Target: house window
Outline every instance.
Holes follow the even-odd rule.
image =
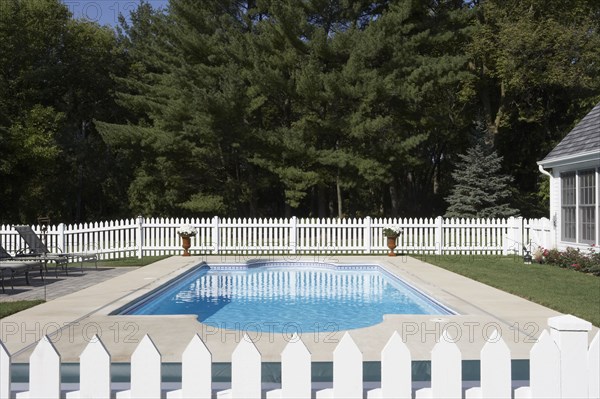
[[[561,209],[562,215],[561,219],[562,223],[561,229],[562,233],[561,241],[569,241],[576,242],[576,186],[575,173],[565,173],[561,174],[562,194],[561,196],[562,200]]]
[[[579,206],[580,232],[580,242],[589,243],[595,243],[596,217],[596,196],[595,173],[596,172],[593,170],[579,172]]]

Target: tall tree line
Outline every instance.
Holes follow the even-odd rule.
[[[348,0],[171,0],[167,10],[156,10],[144,2],[116,31],[72,18],[58,0],[11,0],[1,7],[0,21],[0,221],[27,222],[44,213],[67,222],[137,215],[153,216],[309,216],[313,217],[392,216],[431,216],[444,214],[448,205],[445,200],[455,183],[451,175],[483,125],[487,143],[502,156],[502,172],[512,176],[513,206],[526,216],[545,216],[542,179],[535,165],[600,98],[600,6],[596,1],[410,0],[382,1]]]
[[[47,216],[59,221],[80,221],[124,214],[123,201],[128,182],[122,181],[107,146],[95,128],[94,119],[116,120],[124,109],[115,105],[113,74],[124,74],[129,68],[121,62],[114,31],[91,23],[73,20],[66,7],[55,0],[5,0],[0,3],[0,223],[33,222],[40,216]]]

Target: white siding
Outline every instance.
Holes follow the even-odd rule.
[[[552,177],[550,181],[550,213],[549,217],[551,221],[552,227],[555,230],[553,236],[558,249],[563,250],[569,247],[579,248],[586,251],[591,246],[587,243],[583,243],[565,242],[561,240],[561,228],[562,224],[561,215],[561,180],[560,173],[574,172],[593,169],[596,170],[596,193],[600,188],[600,174],[598,170],[600,166],[600,159],[593,159],[588,161],[571,164],[565,163],[565,165],[554,166],[551,171]],[[596,201],[596,246],[600,245],[600,194],[597,194]],[[578,176],[575,182],[579,182]],[[577,229],[579,237],[579,225]],[[576,193],[579,197],[579,192]],[[576,214],[579,215],[579,210]]]

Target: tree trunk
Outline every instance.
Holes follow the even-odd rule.
[[[325,218],[327,215],[327,198],[326,194],[325,189],[320,183],[318,186],[318,217],[321,218]]]
[[[490,80],[485,73],[486,68],[483,65],[482,70],[483,70],[481,79],[486,81],[482,86],[480,93],[480,97],[485,114],[484,118],[488,134],[486,135],[485,140],[486,144],[493,145],[495,137],[496,137],[499,131],[499,127],[504,116],[505,108],[505,87],[504,82],[500,82],[500,90],[497,101],[498,106],[496,110],[493,109],[492,102],[492,91],[495,89],[490,87],[494,82],[487,82]]]
[[[399,214],[399,207],[400,207],[398,195],[398,184],[396,179],[394,178],[390,184],[389,186],[389,190],[391,205],[391,212],[392,216],[397,217]]]
[[[285,218],[289,218],[288,219],[292,217],[292,210],[289,204],[286,202],[284,205],[284,210]]]
[[[83,183],[84,175],[83,164],[84,160],[82,158],[81,154],[77,154],[78,165],[77,168],[77,182],[75,210],[75,221],[79,223],[82,219],[83,207]],[[75,137],[79,143],[78,147],[80,152],[85,145],[86,131],[87,124],[86,121],[81,121],[81,129],[78,133],[78,137]]]
[[[343,208],[342,195],[340,183],[340,170],[338,169],[337,177],[336,182],[337,202],[338,206],[338,218],[341,219],[343,218]]]
[[[249,202],[250,214],[252,217],[256,217],[258,208],[257,200],[256,196],[257,192],[255,188],[257,187],[256,179],[255,177],[254,168],[252,167],[248,167],[249,173],[249,182],[252,189],[251,192]],[[285,194],[284,197],[285,199]]]

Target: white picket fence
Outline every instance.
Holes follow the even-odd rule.
[[[395,331],[381,352],[381,382],[369,390],[363,382],[363,355],[349,334],[345,333],[333,353],[333,381],[330,387],[319,389],[311,380],[311,354],[299,337],[294,335],[281,354],[281,385],[273,387],[261,382],[261,354],[246,334],[231,355],[231,383],[229,389],[219,390],[212,381],[212,356],[199,335],[195,335],[182,354],[181,382],[174,389],[161,382],[161,354],[149,335],[144,336],[131,357],[131,369],[129,389],[116,389],[111,382],[111,355],[96,335],[80,355],[80,378],[78,386],[68,391],[61,382],[61,357],[47,336],[39,342],[30,357],[29,383],[23,390],[13,389],[11,382],[11,356],[0,341],[0,399],[18,398],[111,398],[157,398],[301,398],[331,398],[590,398],[598,398],[600,394],[600,333],[596,334],[588,348],[588,334],[591,328],[590,323],[570,315],[549,318],[550,332],[544,330],[530,352],[530,385],[516,387],[511,378],[511,356],[508,346],[495,330],[480,352],[480,386],[466,386],[462,380],[462,356],[454,338],[445,329],[431,353],[431,385],[420,389],[413,385],[411,374],[411,354],[400,335]]]
[[[397,224],[403,227],[403,233],[398,239],[397,252],[425,254],[521,254],[524,246],[535,249],[539,246],[548,247],[553,245],[553,232],[549,219],[527,219],[519,218],[497,219],[445,219],[441,217],[420,219],[365,218],[361,219],[270,219],[200,218],[196,219],[148,218],[133,219],[73,225],[60,224],[47,227],[47,245],[55,252],[96,252],[103,258],[119,258],[149,255],[171,255],[181,253],[181,242],[175,230],[182,225],[193,225],[199,233],[192,239],[191,252],[195,254],[278,254],[285,255],[308,254],[382,254],[388,251],[383,229],[387,224]],[[0,244],[11,253],[27,247],[10,225],[2,225],[0,229]],[[41,233],[40,226],[32,226],[36,232]]]

